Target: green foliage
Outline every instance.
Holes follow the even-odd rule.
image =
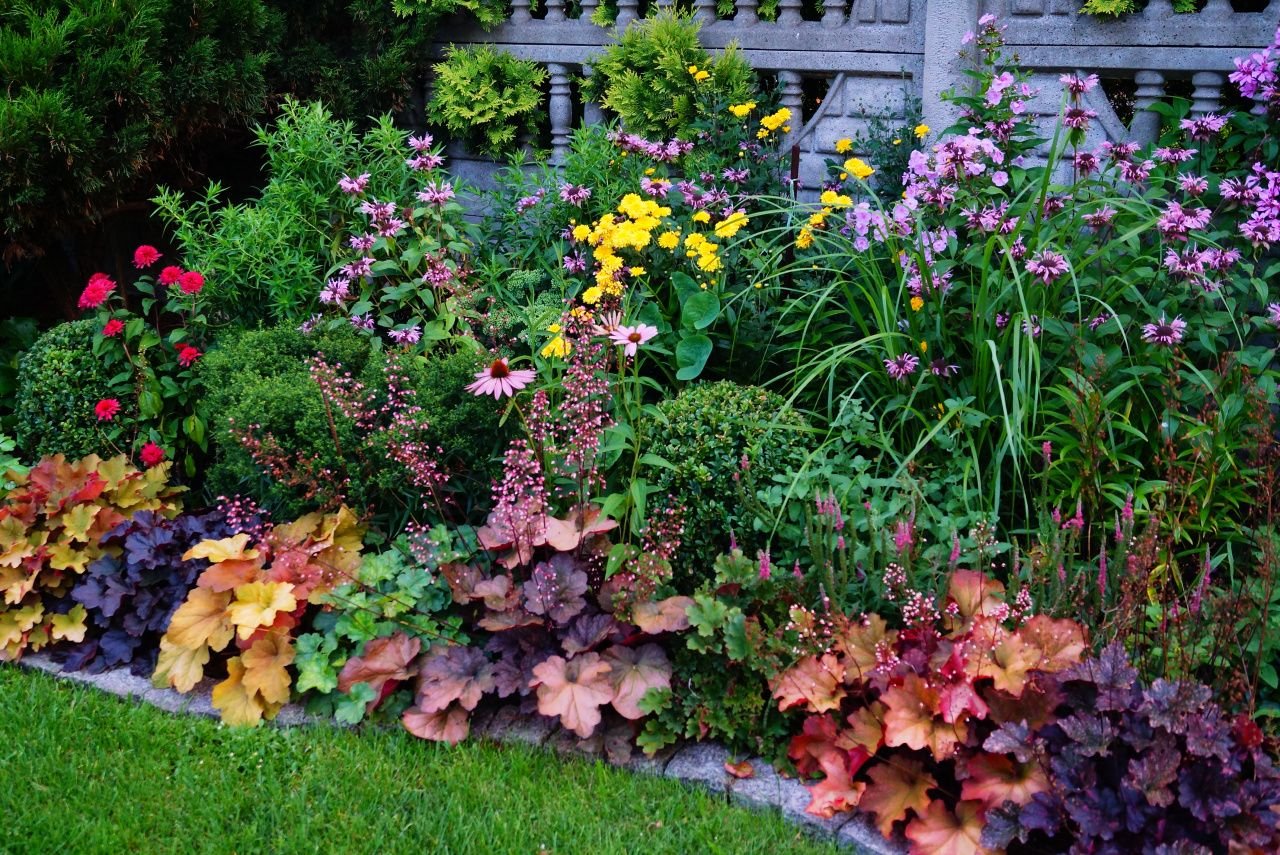
[[[200,198],[192,199],[164,187],[153,201],[161,218],[167,223],[186,263],[207,275],[206,297],[211,322],[246,326],[303,320],[315,305],[318,289],[351,224],[348,201],[337,185],[342,176],[370,172],[369,193],[382,199],[399,189],[406,175],[403,132],[385,115],[364,135],[357,134],[351,121],[337,119],[324,105],[285,100],[277,123],[256,129],[257,144],[263,147],[269,178],[257,199],[237,204],[222,204],[223,187],[213,182]]]
[[[463,47],[450,46],[444,60],[434,67],[433,95],[428,109],[428,117],[431,122],[448,130],[454,138],[463,139],[473,151],[493,159],[505,159],[514,151],[520,134],[535,135],[542,114],[543,86],[547,72],[534,62],[518,59],[508,52],[484,44]]]
[[[114,373],[94,352],[94,342],[100,328],[92,318],[57,325],[42,335],[21,358],[16,403],[15,431],[19,447],[31,458],[58,453],[74,458],[108,451],[110,445],[95,416],[94,405],[109,394]],[[136,402],[121,400],[122,410],[116,417],[117,422],[131,424],[136,417]]]
[[[657,496],[671,495],[675,506],[683,508],[685,527],[675,565],[674,584],[684,591],[708,576],[707,556],[727,551],[732,536],[749,556],[768,543],[768,530],[741,501],[741,480],[748,467],[753,477],[765,481],[796,468],[803,461],[808,439],[808,424],[780,396],[762,389],[723,381],[692,385],[675,398],[660,402],[661,423],[655,426],[651,452],[669,463],[670,467],[653,467],[650,476]]]
[[[16,401],[20,378],[19,369],[21,357],[24,351],[34,343],[38,336],[38,328],[35,320],[30,318],[11,317],[0,321],[0,431],[7,428],[11,431],[15,419]]]
[[[408,542],[399,539],[389,550],[364,558],[356,578],[311,599],[325,608],[313,618],[312,631],[299,636],[296,643],[298,676],[295,691],[312,693],[307,707],[316,714],[337,714],[339,719],[353,723],[363,720],[370,699],[359,693],[358,686],[370,687],[368,681],[354,679],[362,674],[359,659],[369,659],[378,639],[402,638],[419,640],[420,650],[447,640],[466,642],[460,633],[461,617],[444,615],[452,601],[449,585],[434,569],[421,566],[410,556]],[[391,688],[383,684],[375,697],[380,715],[395,720],[411,702],[406,695],[397,704],[385,698]],[[430,533],[434,542],[448,546],[448,531],[439,526]],[[436,551],[440,563],[466,557],[452,552]]]
[[[292,518],[307,507],[288,487],[265,477],[248,450],[237,440],[232,426],[242,430],[256,424],[286,448],[313,456],[318,466],[336,470],[342,464],[322,398],[308,371],[308,360],[318,353],[355,374],[363,370],[369,359],[368,341],[348,328],[309,337],[287,326],[258,331],[227,333],[216,342],[217,346],[198,364],[197,379],[204,391],[202,406],[214,445],[214,458],[206,474],[206,490],[212,495],[242,494],[254,498],[280,515]],[[337,437],[339,444],[352,445],[355,437],[348,425],[342,425]]]
[[[1139,4],[1134,0],[1086,0],[1080,8],[1080,13],[1105,17],[1118,17],[1122,15],[1133,13],[1139,10]],[[1196,13],[1203,4],[1201,0],[1173,0],[1172,4],[1174,13]]]
[[[757,91],[754,73],[732,42],[720,56],[712,57],[698,42],[699,25],[690,14],[664,10],[653,16],[631,23],[614,44],[593,61],[593,75],[584,82],[584,94],[616,113],[628,132],[656,138],[674,136],[689,139],[703,103],[724,105],[752,100]],[[708,76],[698,79],[703,70]]]
[[[0,222],[5,238],[0,250],[7,257],[41,253],[52,232],[80,230],[138,192],[155,166],[168,161],[182,168],[195,145],[248,122],[262,108],[267,91],[265,73],[274,31],[272,18],[261,0],[146,0],[10,3],[0,15],[0,66],[7,96],[0,104]]]

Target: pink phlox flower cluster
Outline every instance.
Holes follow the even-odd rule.
[[[1017,229],[1018,219],[1008,217],[1009,201],[1002,201],[998,204],[990,204],[977,211],[965,210],[961,212],[965,219],[966,225],[970,230],[989,234],[994,233],[1009,234]]]
[[[1256,248],[1269,250],[1273,244],[1280,243],[1280,171],[1267,170],[1262,163],[1255,163],[1253,167],[1254,175],[1249,176],[1242,188],[1247,188],[1248,204],[1253,207],[1248,219],[1239,225],[1239,231]],[[1245,192],[1240,193],[1242,203]]]
[[[534,194],[518,199],[514,207],[516,214],[523,214],[540,203],[545,196],[546,192],[545,188],[540,188]]]

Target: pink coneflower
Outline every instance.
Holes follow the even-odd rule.
[[[1149,323],[1143,326],[1142,338],[1149,343],[1171,346],[1180,342],[1187,327],[1186,322],[1179,316],[1171,321],[1167,321],[1162,313],[1158,323]]]
[[[136,269],[144,269],[158,261],[161,255],[155,247],[148,245],[141,245],[134,251],[133,262]]]
[[[100,421],[108,421],[112,420],[121,408],[120,402],[116,399],[112,398],[98,400],[94,408],[95,417]]]
[[[595,335],[610,336],[621,326],[621,312],[605,312],[599,316],[598,322],[593,325],[592,331]]]
[[[363,192],[371,176],[370,173],[363,173],[354,179],[344,174],[339,181],[339,188],[341,192],[350,195],[355,195]]]
[[[120,320],[112,317],[104,326],[101,334],[105,337],[114,337],[120,334],[124,329],[124,323]]]
[[[904,381],[918,369],[921,360],[911,354],[905,354],[883,361],[887,372],[892,378],[898,381]]]
[[[475,374],[476,381],[466,386],[467,390],[478,396],[492,394],[496,400],[504,396],[510,396],[533,381],[537,371],[530,369],[511,369],[506,358],[497,358],[487,368]]]
[[[633,327],[619,326],[609,335],[613,342],[624,347],[626,356],[634,356],[639,346],[645,343],[657,335],[659,329],[649,325],[639,324]]]

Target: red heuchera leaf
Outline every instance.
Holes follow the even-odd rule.
[[[988,719],[998,724],[1025,722],[1034,730],[1053,721],[1056,717],[1055,711],[1062,699],[1061,687],[1055,678],[1039,679],[1038,675],[1033,674],[1031,679],[1024,688],[1021,695],[1016,698],[987,686],[982,689],[981,694],[988,707]]]
[[[485,579],[479,568],[472,565],[456,563],[448,563],[440,566],[439,570],[450,587],[454,603],[462,605],[469,603],[474,597],[475,587]]]
[[[688,608],[694,604],[693,598],[686,596],[673,596],[657,602],[647,601],[635,604],[629,620],[645,633],[656,634],[667,632],[678,632],[688,629],[690,625],[687,615]]]
[[[852,751],[856,748],[861,748],[872,754],[876,753],[883,743],[884,739],[883,719],[885,708],[883,704],[877,701],[867,706],[861,707],[847,717],[849,727],[841,731],[837,742],[838,746]]]
[[[951,757],[957,743],[963,739],[967,731],[964,721],[950,725],[935,718],[940,706],[939,693],[914,674],[908,674],[901,686],[890,687],[880,698],[887,708],[884,719],[885,729],[885,744],[889,746],[906,746],[914,750],[930,749],[938,761]]]
[[[495,675],[493,666],[483,652],[472,648],[460,646],[450,646],[430,652],[421,669],[421,680],[418,696],[418,707],[425,713],[439,712],[457,700],[465,710],[473,710],[484,694],[495,689]]]
[[[601,720],[600,707],[614,699],[614,689],[607,678],[611,666],[595,653],[585,653],[569,661],[554,655],[533,669],[534,678],[530,684],[537,689],[539,713],[559,717],[563,726],[585,739],[589,737]]]
[[[498,559],[498,563],[509,569],[529,563],[532,559],[536,548],[546,543],[547,516],[541,509],[528,508],[528,513],[523,516],[520,531],[513,530],[497,511],[491,512],[487,520],[487,524],[477,529],[477,538],[484,548],[493,551],[512,550]]]
[[[914,844],[911,850],[914,855],[987,855],[990,851],[980,846],[980,838],[984,823],[980,815],[981,803],[972,801],[962,801],[957,805],[955,814],[948,810],[942,801],[932,801],[924,815],[911,822],[906,829],[906,836]]]
[[[460,708],[455,708],[428,713],[421,710],[417,707],[410,707],[403,715],[402,722],[407,731],[420,738],[456,744],[465,739],[469,734],[469,717],[466,711]]]
[[[596,506],[590,505],[578,508],[563,519],[547,516],[546,521],[545,539],[548,545],[561,552],[573,551],[585,540],[595,535],[615,529],[618,524],[615,520],[600,517],[602,509]]]
[[[216,592],[225,592],[257,580],[261,567],[261,560],[228,560],[212,565],[199,576],[197,586]]]
[[[1004,615],[1007,611],[1004,600],[1005,588],[1000,582],[989,578],[980,572],[971,570],[957,570],[951,574],[948,590],[948,602],[955,602],[961,616],[968,619],[978,616],[988,617]]]
[[[801,733],[794,735],[788,749],[788,755],[796,765],[797,771],[804,776],[812,775],[821,769],[822,759],[832,753],[843,754],[843,750],[835,746],[839,737],[836,721],[829,715],[811,715],[804,720]]]
[[[860,621],[849,621],[834,638],[836,649],[844,655],[845,681],[850,685],[864,680],[877,665],[876,648],[881,642],[892,645],[898,633],[886,631],[887,625],[883,618],[875,614],[863,617]]]
[[[931,801],[928,790],[937,786],[936,780],[925,771],[923,763],[917,760],[896,758],[876,765],[868,773],[870,782],[860,803],[862,808],[875,814],[877,827],[882,835],[887,838],[891,836],[893,823],[907,818],[909,810],[920,816],[924,815]]]
[[[511,577],[504,574],[500,574],[491,578],[478,581],[474,586],[470,595],[470,599],[482,599],[486,608],[500,612],[509,610],[519,603],[519,591],[513,587]]]
[[[656,644],[649,643],[635,649],[614,645],[604,652],[604,660],[611,667],[607,678],[614,689],[613,706],[622,716],[630,720],[639,720],[646,714],[639,709],[638,702],[650,688],[669,688],[671,683],[671,665],[662,649]]]
[[[753,766],[748,760],[744,760],[737,763],[726,761],[724,765],[725,772],[731,776],[738,779],[749,779],[754,777],[755,771]]]
[[[341,692],[348,693],[356,683],[367,683],[380,696],[387,681],[400,681],[408,679],[412,676],[411,664],[420,652],[421,642],[419,638],[412,638],[401,632],[397,632],[391,636],[375,638],[367,643],[361,656],[351,658],[347,661],[338,677],[338,688]]]
[[[1035,759],[1025,763],[1018,763],[1002,754],[978,753],[971,757],[964,766],[968,776],[962,783],[961,799],[983,802],[984,811],[998,807],[1008,800],[1024,805],[1030,802],[1035,793],[1049,790],[1048,777]]]
[[[828,652],[821,657],[809,656],[802,659],[794,666],[777,677],[773,685],[773,697],[779,700],[779,710],[785,710],[803,704],[812,712],[818,713],[838,709],[846,694],[843,687],[844,669],[836,655]]]
[[[851,810],[858,805],[866,786],[863,782],[852,783],[850,772],[843,760],[830,755],[822,761],[822,768],[826,775],[823,780],[809,787],[811,798],[810,804],[806,807],[806,812],[819,817],[830,818],[836,813]]]
[[[1028,620],[1017,632],[1021,637],[1040,651],[1040,658],[1035,667],[1039,670],[1053,673],[1065,670],[1079,663],[1087,647],[1083,629],[1078,623],[1068,619],[1056,620],[1044,615],[1037,615]]]

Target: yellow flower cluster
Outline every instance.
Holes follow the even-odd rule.
[[[563,359],[571,353],[572,347],[561,334],[562,330],[561,325],[556,322],[547,327],[547,331],[553,333],[554,337],[541,349],[541,355],[545,358],[553,357]]]
[[[852,142],[850,138],[841,138],[835,142],[835,152],[839,154],[845,154],[852,150]]]
[[[800,249],[808,249],[814,243],[814,237],[810,228],[806,226],[802,228],[796,240],[796,246]]]
[[[757,138],[764,139],[780,129],[785,133],[790,131],[789,121],[792,114],[788,108],[784,107],[762,118],[760,123],[761,127],[757,132]]]
[[[719,245],[709,240],[702,234],[695,232],[686,236],[684,242],[687,257],[694,259],[699,269],[704,272],[711,273],[721,270],[722,262],[718,254]]]
[[[723,220],[714,227],[714,232],[717,238],[728,239],[734,237],[740,229],[746,225],[748,221],[746,214],[740,211],[735,211],[730,216]]]
[[[852,206],[852,199],[847,195],[837,193],[833,190],[825,190],[821,193],[820,200],[823,205],[835,208],[842,208]]]
[[[844,166],[844,170],[860,180],[864,180],[874,174],[875,170],[859,158],[854,157],[845,161]]]
[[[710,73],[705,70],[699,69],[697,65],[691,65],[687,67],[688,73],[692,75],[695,81],[699,82],[703,82],[710,78]]]
[[[914,128],[913,132],[917,138],[923,140],[930,130],[930,126],[926,124],[921,123]]]
[[[730,105],[728,109],[737,118],[744,118],[757,107],[756,101],[749,101],[741,104]]]
[[[576,227],[573,232],[575,239],[584,240],[593,247],[593,257],[597,265],[596,283],[583,293],[582,301],[593,306],[605,295],[620,296],[623,288],[616,274],[626,266],[618,251],[623,249],[642,250],[650,245],[653,233],[671,213],[671,209],[633,192],[624,196],[617,207],[618,214],[605,214],[591,228],[584,231],[584,226]],[[633,276],[643,274],[645,269],[631,266],[628,271]]]

